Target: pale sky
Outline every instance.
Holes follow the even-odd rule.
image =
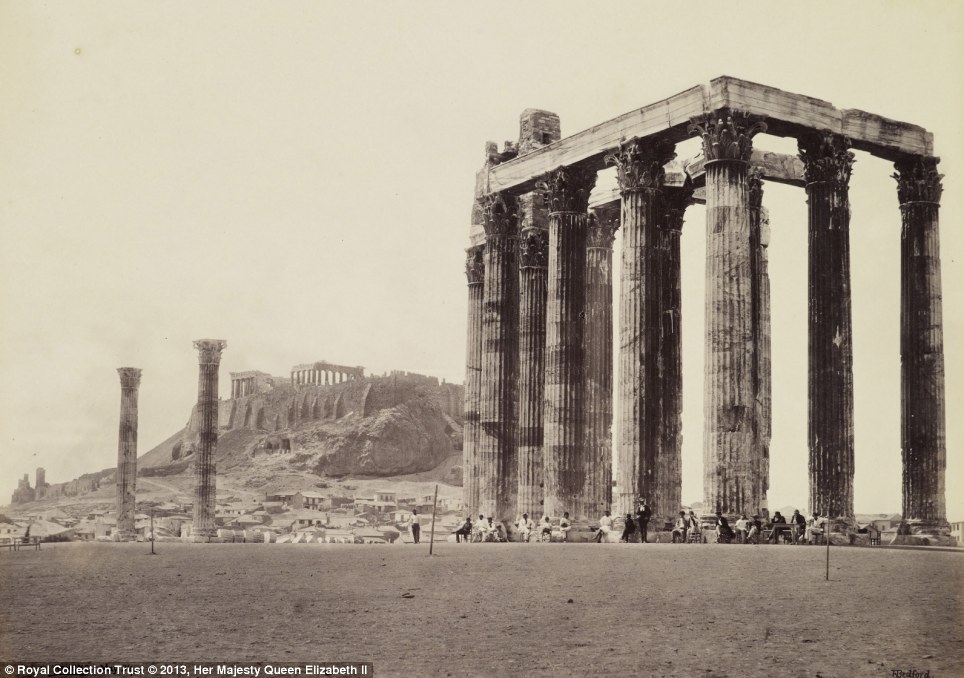
[[[486,140],[517,139],[519,112],[531,106],[559,113],[565,136],[725,74],[924,126],[933,133],[945,181],[941,211],[947,406],[947,517],[964,521],[964,433],[959,414],[964,397],[964,233],[964,40],[964,10],[959,2],[875,2],[719,5],[715,3],[437,2],[14,2],[0,2],[0,258],[0,503],[8,501],[18,477],[43,465],[51,483],[116,464],[120,365],[141,367],[139,450],[145,452],[185,424],[197,390],[196,337],[226,338],[220,393],[229,396],[229,372],[256,369],[286,376],[291,365],[321,359],[366,367],[370,373],[402,368],[461,382],[464,376],[466,292],[463,268],[474,182]],[[851,184],[856,454],[855,507],[858,512],[900,512],[899,215],[891,165],[859,152]],[[770,211],[774,382],[770,506],[806,505],[806,205],[803,190],[768,185],[764,200]],[[684,226],[684,501],[702,499],[703,208],[693,207]],[[794,141],[758,136],[757,147],[795,153]],[[680,154],[699,150],[688,141]]]

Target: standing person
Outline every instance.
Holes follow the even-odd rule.
[[[529,518],[528,513],[523,513],[521,519],[516,524],[516,526],[519,530],[520,541],[527,543],[529,542],[532,532],[534,529],[534,522]]]
[[[629,543],[631,536],[637,529],[630,513],[627,513],[625,519],[625,526],[620,541],[622,542]]]
[[[419,517],[416,509],[413,509],[412,514],[410,527],[412,536],[415,544],[420,544],[420,526]]]
[[[639,506],[637,512],[637,522],[641,538],[641,543],[648,543],[648,524],[652,515],[652,512],[645,499],[644,499],[639,502]]]
[[[600,525],[596,535],[595,541],[600,544],[604,539],[608,539],[608,536],[612,530],[613,525],[613,521],[609,510],[605,510],[603,515],[600,519]]]
[[[793,543],[795,544],[799,543],[801,537],[804,533],[804,530],[806,526],[806,520],[802,514],[798,510],[795,509],[790,521],[793,538]]]

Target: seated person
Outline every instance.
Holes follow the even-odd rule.
[[[608,541],[608,535],[611,533],[613,525],[613,521],[609,510],[605,510],[603,515],[600,519],[600,525],[596,535],[595,540],[597,543],[601,543],[604,539]]]
[[[795,510],[790,520],[790,525],[793,538],[793,543],[799,543],[804,533],[806,526],[806,520],[802,514],[800,514],[799,510]]]
[[[626,514],[624,529],[620,539],[621,542],[628,543],[632,535],[637,529],[630,513]]]
[[[482,526],[482,530],[483,542],[493,542],[498,541],[498,530],[497,526],[493,521],[493,516],[488,516]]]
[[[790,525],[788,525],[784,516],[783,517],[779,511],[775,512],[771,527],[771,534],[768,541],[774,544],[778,543],[779,537],[783,534],[787,534],[790,530]]]
[[[701,523],[699,519],[695,514],[693,510],[690,510],[687,518],[689,525],[689,529],[691,537],[695,534],[698,541],[702,528]]]
[[[676,520],[672,532],[672,539],[673,543],[686,543],[686,537],[690,524],[685,512],[686,511],[680,511],[679,516]]]
[[[735,532],[738,543],[746,543],[747,535],[749,524],[749,520],[744,512],[735,524]]]
[[[533,521],[529,518],[528,513],[523,513],[522,518],[516,522],[516,526],[519,530],[519,540],[523,542],[528,543],[530,539],[532,531],[534,530],[534,526]]]
[[[810,544],[815,544],[815,537],[818,537],[824,533],[823,527],[826,523],[826,519],[821,518],[817,512],[814,512],[811,518],[807,522],[806,531],[804,537],[804,541]]]
[[[571,519],[568,512],[564,512],[563,517],[560,521],[559,529],[561,534],[561,539],[564,543],[568,541],[568,534],[572,527]]]
[[[540,524],[540,528],[541,532],[540,536],[541,540],[547,542],[551,541],[552,524],[549,516],[544,514],[544,517]]]
[[[501,542],[508,542],[508,535],[505,527],[503,523],[500,522],[495,524],[495,537],[494,541]]]
[[[716,532],[718,542],[727,544],[731,542],[734,536],[733,530],[730,527],[727,518],[723,516],[720,511],[717,511],[715,515],[716,523]]]
[[[762,530],[762,523],[759,515],[755,514],[752,520],[748,522],[749,528],[746,538],[746,544],[751,542],[757,544],[759,543],[759,537]]]
[[[455,533],[457,543],[464,541],[464,542],[468,542],[471,538],[473,526],[470,517],[467,516],[462,525]]]

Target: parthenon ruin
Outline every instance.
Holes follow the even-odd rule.
[[[332,364],[325,361],[319,361],[314,363],[297,365],[291,368],[291,382],[293,386],[302,385],[326,385],[339,383],[364,377],[364,368],[360,366],[351,367]]]
[[[703,445],[704,508],[730,515],[759,512],[766,507],[771,423],[768,215],[763,198],[767,181],[805,188],[808,207],[808,385],[809,509],[832,518],[841,532],[853,528],[854,451],[848,187],[855,148],[894,163],[901,220],[901,431],[904,533],[946,537],[944,380],[938,218],[941,184],[931,134],[921,127],[730,77],[721,77],[563,139],[556,114],[530,109],[522,112],[519,143],[486,144],[486,163],[478,174],[466,266],[469,293],[464,438],[465,504],[468,510],[511,522],[520,514],[559,516],[569,510],[577,528],[595,520],[604,508],[623,516],[646,498],[660,527],[680,509],[682,382],[680,276],[680,237],[686,206],[701,201],[706,209],[705,367]],[[620,327],[612,328],[612,242],[621,229]],[[753,137],[761,133],[798,140],[796,157],[754,150]],[[676,144],[694,136],[702,140],[702,153],[691,159],[676,158]],[[593,192],[598,171],[615,166],[618,189]],[[617,430],[612,433],[613,335],[619,350],[615,380]]]

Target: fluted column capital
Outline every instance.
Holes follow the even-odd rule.
[[[928,156],[918,156],[904,159],[895,162],[896,173],[892,175],[898,185],[898,198],[901,205],[913,202],[927,202],[939,204],[942,193],[942,181],[943,175],[938,172],[937,168],[940,158]]]
[[[829,183],[844,187],[848,185],[855,156],[850,150],[851,143],[849,138],[833,133],[828,130],[808,132],[798,139],[799,156],[804,164],[804,176],[807,183]]]
[[[618,151],[605,156],[604,160],[607,165],[614,165],[617,170],[617,179],[621,192],[648,189],[658,189],[663,187],[665,176],[664,165],[675,157],[675,145],[665,140],[648,138],[644,139],[635,138],[621,144]]]
[[[594,169],[575,166],[562,166],[543,175],[542,179],[536,182],[536,189],[542,193],[550,214],[563,212],[584,213],[588,210],[589,197],[596,181],[596,173]]]
[[[221,352],[227,345],[226,340],[210,339],[200,339],[193,342],[194,347],[199,351],[199,364],[209,364],[218,365],[220,361]]]
[[[547,230],[539,228],[530,228],[523,231],[519,247],[519,254],[520,268],[537,268],[546,269],[548,264],[548,247],[549,235]]]
[[[483,195],[479,200],[482,209],[484,230],[487,236],[496,235],[510,236],[518,233],[519,212],[518,207],[518,200],[513,196],[504,192]]]
[[[589,215],[589,219],[587,233],[587,248],[606,249],[612,249],[615,238],[615,232],[619,226],[619,221],[608,216],[604,215],[598,215],[594,212]]]
[[[484,272],[485,268],[484,261],[484,245],[478,245],[466,249],[466,264],[465,268],[467,279],[469,285],[482,284],[484,279]]]
[[[127,389],[138,389],[140,383],[142,371],[140,368],[126,367],[116,369],[119,375],[122,388]]]
[[[732,111],[725,109],[720,111],[693,118],[688,129],[689,133],[699,135],[703,141],[703,152],[707,164],[713,161],[722,160],[748,162],[752,151],[752,136],[767,130],[767,124],[760,118],[741,111]]]

